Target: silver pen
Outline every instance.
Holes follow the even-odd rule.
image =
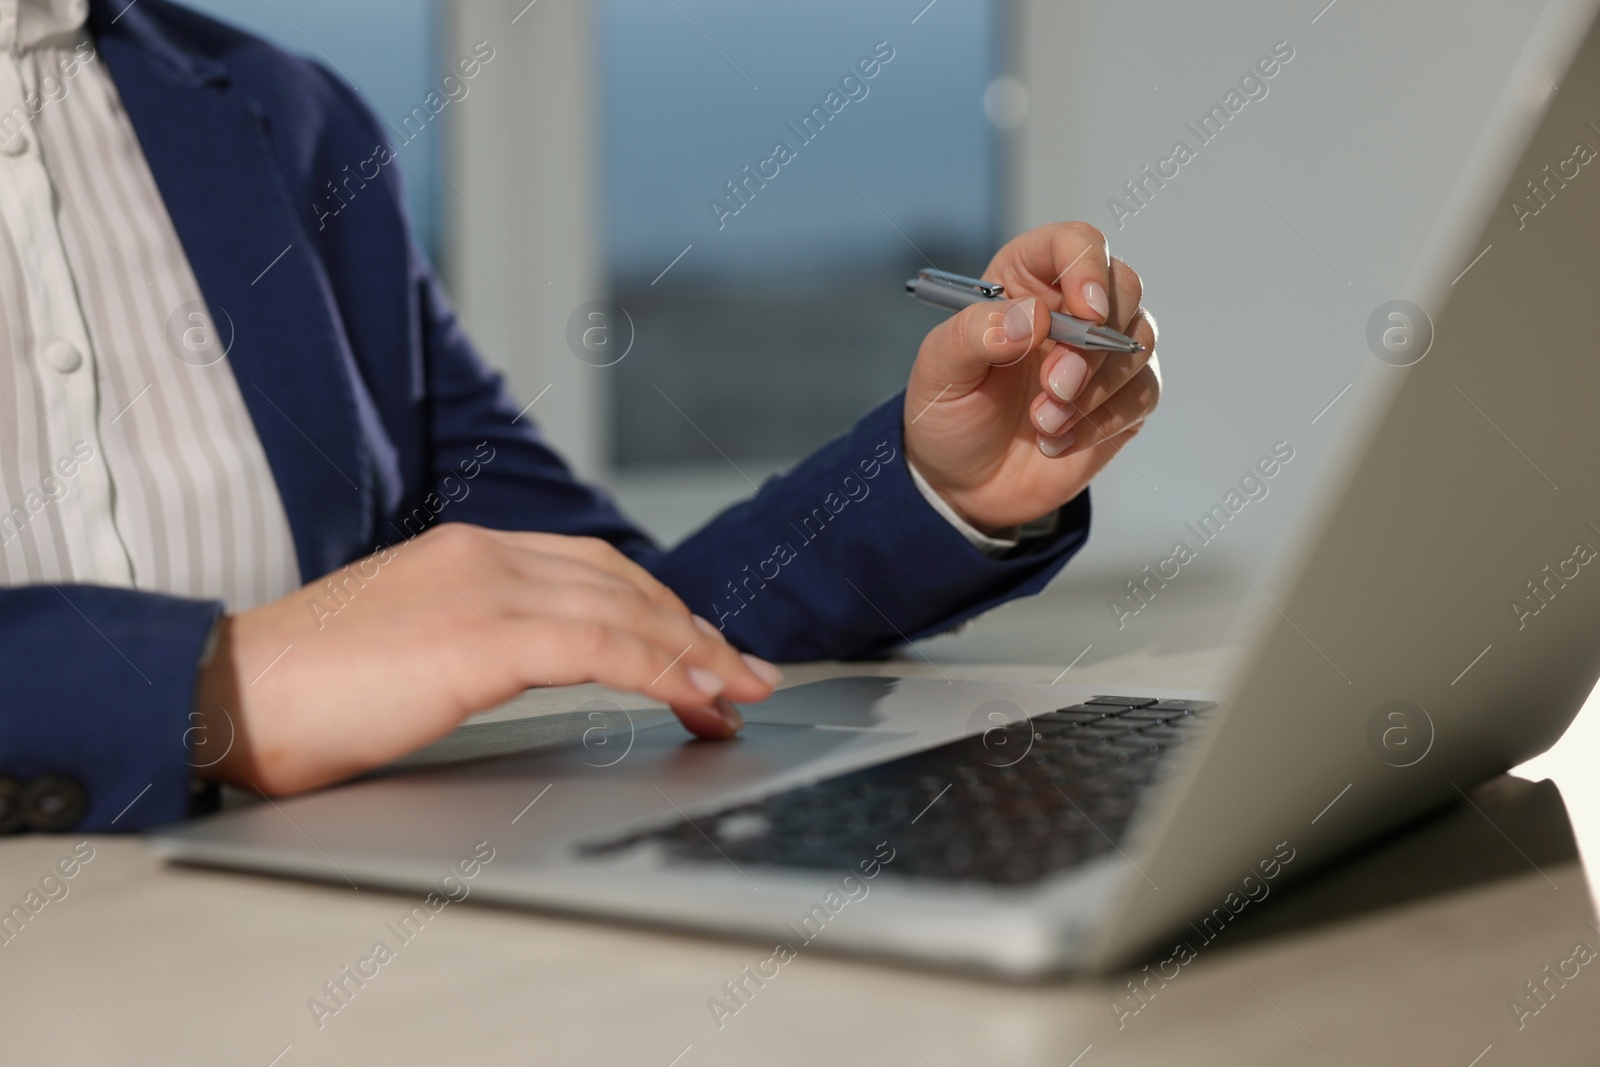
[[[917,277],[906,282],[906,289],[909,295],[923,303],[953,311],[958,311],[975,303],[1005,300],[1004,286],[935,269],[918,271]],[[1056,341],[1079,348],[1135,354],[1144,350],[1144,346],[1131,338],[1106,326],[1052,311],[1052,323],[1048,336]]]

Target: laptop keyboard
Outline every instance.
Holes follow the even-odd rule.
[[[1211,702],[1097,695],[1090,700],[893,760],[660,828],[583,848],[585,855],[603,856],[645,844],[659,845],[669,861],[745,864],[851,871],[885,840],[896,850],[892,869],[901,876],[1022,888],[1116,849],[1144,792],[1168,770],[1173,754],[1204,727]]]

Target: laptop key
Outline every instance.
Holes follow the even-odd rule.
[[[1141,708],[1156,704],[1158,700],[1151,698],[1110,695],[1093,696],[1085,703],[1091,705],[1098,705],[1116,707]]]
[[[1083,723],[1053,721],[1041,719],[1035,719],[1031,721],[1034,728],[1036,741],[1066,736],[1076,733]]]
[[[1065,707],[1057,712],[1046,712],[1033,718],[1034,724],[1047,723],[1054,725],[1069,725],[1076,726],[1080,723],[1095,723],[1107,717],[1106,713],[1098,709],[1077,709],[1077,707]]]
[[[1165,722],[1175,718],[1187,717],[1186,713],[1153,707],[1138,709],[1132,709],[1116,717],[1118,721],[1137,722]]]
[[[1185,714],[1196,714],[1208,710],[1217,706],[1215,702],[1196,700],[1173,699],[1159,701],[1152,706],[1154,710],[1169,711]]]
[[[1137,723],[1114,720],[1107,723],[1081,726],[1074,732],[1075,736],[1084,737],[1101,737],[1114,739],[1124,737],[1133,732],[1137,729]]]
[[[1033,722],[1091,722],[1106,718],[1116,713],[1117,708],[1109,706],[1074,705],[1033,716]]]

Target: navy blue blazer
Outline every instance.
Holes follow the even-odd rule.
[[[644,565],[743,648],[773,660],[863,657],[948,628],[1010,598],[1039,591],[1088,536],[1088,494],[1064,507],[1057,533],[1003,559],[986,558],[928,505],[910,479],[902,455],[902,396],[891,397],[842,435],[669,551],[659,547],[600,491],[577,480],[525,417],[465,336],[434,275],[412,243],[395,166],[382,167],[336,217],[322,217],[328,185],[388,140],[385,130],[347,85],[321,68],[164,0],[92,0],[89,27],[128,112],[214,319],[231,318],[235,332],[229,358],[286,508],[303,577],[324,575],[434,521],[602,537]],[[183,818],[191,800],[185,741],[199,661],[222,605],[110,587],[47,585],[0,590],[0,780],[74,779],[88,795],[80,831],[131,830]]]

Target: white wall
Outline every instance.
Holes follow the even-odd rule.
[[[1279,439],[1292,443],[1298,456],[1271,484],[1272,496],[1248,506],[1207,550],[1216,562],[1239,564],[1255,557],[1308,484],[1315,454],[1341,422],[1339,405],[1311,424],[1367,358],[1366,323],[1375,306],[1391,298],[1510,67],[1542,6],[1502,0],[1412,0],[1404,5],[1357,0],[1308,0],[1180,4],[1167,0],[1015,0],[1014,70],[1030,91],[1030,115],[1013,137],[1008,226],[1014,232],[1052,219],[1083,218],[1107,230],[1114,252],[1138,268],[1159,321],[1167,397],[1145,433],[1097,484],[1097,526],[1090,547],[1067,574],[1125,573],[1155,559]],[[1212,142],[1204,145],[1183,125],[1207,112],[1278,41],[1287,41],[1295,56],[1266,84],[1267,96],[1247,103]],[[1119,227],[1106,202],[1129,181],[1167,155],[1182,137],[1197,155]]]

